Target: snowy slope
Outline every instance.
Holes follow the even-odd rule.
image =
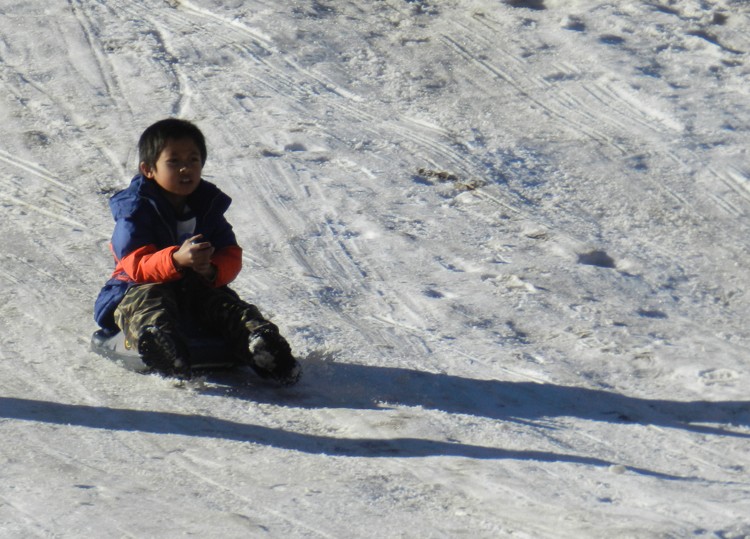
[[[0,239],[0,537],[542,537],[750,537],[749,269],[750,265],[750,4],[744,0],[378,0],[227,0],[0,0]],[[137,167],[136,140],[147,124],[172,114],[197,122],[210,141],[206,175],[235,199],[229,217],[245,250],[245,267],[234,287],[279,324],[306,366],[299,386],[281,390],[254,383],[231,386],[222,376],[184,389],[165,379],[127,372],[88,351],[93,298],[111,270],[109,196],[126,185]]]

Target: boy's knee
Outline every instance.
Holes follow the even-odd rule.
[[[130,333],[148,325],[160,326],[173,325],[174,320],[177,316],[177,306],[173,290],[168,284],[160,283],[132,286],[114,312],[115,321],[119,328]]]

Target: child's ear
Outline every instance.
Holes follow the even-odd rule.
[[[139,166],[141,172],[146,178],[153,179],[154,175],[154,170],[145,162],[141,162]]]

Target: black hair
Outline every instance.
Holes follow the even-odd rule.
[[[169,140],[191,139],[200,151],[202,164],[205,165],[207,157],[207,150],[204,136],[200,129],[189,121],[173,118],[169,118],[157,122],[148,127],[142,134],[138,143],[139,153],[139,162],[144,163],[151,168],[155,167],[159,156],[166,146]]]

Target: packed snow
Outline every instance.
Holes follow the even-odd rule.
[[[750,4],[745,0],[167,0],[0,0],[0,239],[0,537],[11,537],[617,538],[750,537],[750,233]],[[128,184],[138,165],[136,141],[146,126],[170,115],[194,121],[206,134],[210,155],[203,175],[234,198],[228,216],[244,249],[244,269],[233,287],[279,325],[304,365],[302,381],[292,388],[272,387],[245,373],[221,373],[188,383],[127,371],[90,351],[93,300],[112,269],[108,198]]]

